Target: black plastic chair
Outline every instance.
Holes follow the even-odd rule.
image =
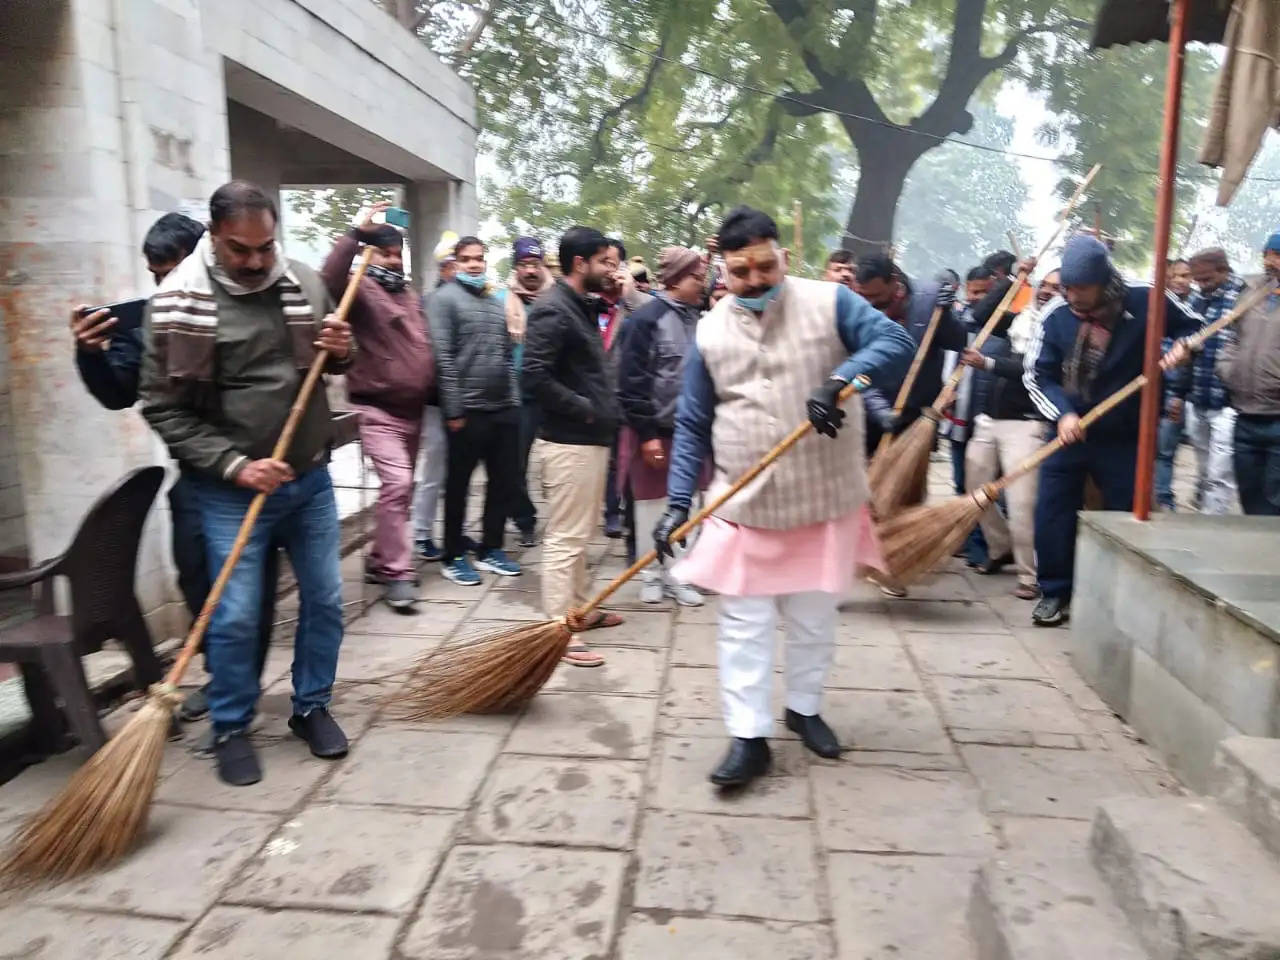
[[[132,658],[134,680],[143,690],[163,676],[134,589],[136,561],[144,524],[165,476],[164,467],[154,466],[132,471],[90,508],[66,553],[28,570],[0,575],[0,590],[28,588],[43,583],[42,614],[27,622],[0,630],[0,662],[19,663],[33,716],[32,737],[37,751],[46,754],[63,749],[68,726],[80,744],[94,751],[106,741],[80,657],[100,650],[108,640],[118,640]],[[50,579],[64,575],[70,585],[71,615],[63,618],[52,614]]]

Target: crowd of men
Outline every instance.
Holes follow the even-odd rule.
[[[607,536],[653,540],[664,560],[639,585],[644,602],[701,605],[705,591],[720,594],[721,680],[732,747],[712,780],[741,785],[767,769],[772,644],[778,614],[788,620],[788,724],[815,753],[838,755],[839,743],[818,712],[839,600],[857,569],[878,564],[864,465],[886,436],[898,435],[922,415],[957,364],[968,372],[942,426],[957,492],[971,491],[1010,470],[1054,433],[1068,445],[1032,477],[1011,486],[966,546],[966,560],[983,575],[1014,566],[1017,597],[1034,602],[1033,622],[1052,627],[1069,616],[1076,518],[1091,482],[1104,509],[1132,506],[1139,426],[1136,399],[1085,432],[1079,418],[1141,371],[1150,288],[1121,278],[1103,244],[1087,234],[1069,239],[1060,262],[1007,309],[980,350],[971,346],[1018,278],[1031,279],[1039,265],[1000,251],[965,273],[916,282],[886,255],[831,254],[823,281],[792,278],[772,219],[747,207],[731,212],[706,254],[684,246],[665,247],[652,273],[617,240],[584,225],[566,231],[553,254],[532,236],[515,239],[509,279],[492,280],[486,243],[467,235],[436,252],[437,284],[422,297],[405,277],[403,232],[368,209],[316,271],[281,254],[275,201],[255,185],[233,180],[212,195],[209,228],[172,213],[154,225],[142,248],[157,283],[144,328],[117,332],[107,311],[72,313],[77,363],[85,384],[107,408],[140,407],[179,465],[170,495],[180,587],[193,616],[200,608],[254,494],[270,495],[209,627],[204,653],[211,682],[183,705],[185,719],[212,715],[211,751],[226,783],[253,784],[262,774],[249,734],[271,627],[279,550],[287,553],[300,590],[291,727],[320,758],[344,756],[348,742],[328,710],[342,633],[338,516],[328,469],[331,413],[323,390],[311,396],[288,454],[276,460],[271,452],[316,350],[328,351],[327,372],[342,375],[380,486],[366,574],[394,610],[414,612],[421,560],[440,562],[441,575],[464,587],[522,574],[506,543],[541,547],[542,607],[553,618],[589,600],[588,543],[601,522]],[[1171,510],[1171,457],[1184,431],[1198,451],[1196,509],[1226,513],[1238,497],[1246,513],[1280,514],[1280,345],[1274,296],[1194,357],[1185,376],[1169,376],[1161,435],[1160,502]],[[1218,249],[1172,265],[1166,325],[1170,338],[1185,337],[1230,308],[1245,286]],[[704,489],[721,490],[805,416],[831,441],[804,443],[711,519],[688,549],[668,543]],[[598,610],[579,628],[563,660],[586,669],[605,662],[585,634],[623,623],[619,614]],[[468,499],[477,465],[487,477],[478,539],[467,535]],[[371,260],[344,320],[332,314],[364,249]],[[908,366],[932,325],[935,330],[910,393],[897,403]],[[545,517],[536,514],[527,465],[538,444]],[[1265,243],[1265,274],[1280,279],[1280,234]],[[843,410],[836,394],[865,377],[870,386]],[[881,575],[876,581],[893,597],[907,591]]]

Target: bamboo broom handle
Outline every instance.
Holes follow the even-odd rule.
[[[245,547],[268,496],[260,492],[251,501],[230,552],[210,590],[204,604],[164,682],[173,688],[179,684],[191,660],[199,648],[216,608]],[[281,460],[287,454],[301,419],[329,356],[327,351],[319,349],[304,379],[271,455],[272,459]],[[369,264],[374,247],[366,246],[349,280],[335,315],[340,320],[344,320],[356,296],[359,284]]]
[[[973,349],[980,350],[993,333],[1012,303],[1025,285],[1029,276],[1020,270],[1016,279],[971,345]],[[1075,207],[1102,168],[1102,164],[1095,164],[1073,194],[1060,217],[1052,234],[1042,246],[1036,257],[1037,261],[1045,256],[1065,228]],[[967,369],[958,363],[955,370],[933,405],[934,409],[940,411],[949,405],[954,396],[954,392]]]
[[[812,423],[807,420],[794,429],[759,461],[729,487],[673,533],[667,542],[676,544],[792,448],[813,429]],[[610,583],[586,605],[577,612],[579,616],[585,616],[600,606],[629,580],[658,558],[657,550],[650,550]],[[843,388],[839,395],[839,402],[843,405],[854,393],[864,391],[870,384],[869,379],[863,374]]]
[[[1208,339],[1227,327],[1256,306],[1276,289],[1275,284],[1269,283],[1253,289],[1240,300],[1230,313],[1208,325],[1182,341],[1190,350],[1199,350]],[[1061,440],[1056,438],[1043,446],[1020,464],[1010,473],[996,482],[986,485],[988,495],[994,500],[996,495],[1010,484],[1038,468],[1043,462],[1066,446]],[[1139,375],[1118,391],[1109,396],[1081,418],[1081,429],[1086,429],[1143,388],[1147,381],[1146,375]]]
[[[941,319],[943,307],[935,306],[929,325],[918,349],[895,401],[893,411],[895,416],[900,415],[905,406],[926,356],[931,346]],[[892,432],[885,432],[878,445],[877,452],[887,448],[893,438]]]

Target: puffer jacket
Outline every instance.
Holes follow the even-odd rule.
[[[445,420],[461,419],[468,412],[494,412],[517,406],[519,402],[513,341],[509,333],[503,304],[488,290],[474,291],[455,280],[440,287],[427,299],[426,307],[435,355],[440,406]]]
[[[700,312],[697,306],[686,304],[661,293],[630,316],[626,323],[626,332],[619,347],[619,398],[625,420],[643,441],[655,438],[673,436],[676,407],[682,390],[684,362],[693,341]]]

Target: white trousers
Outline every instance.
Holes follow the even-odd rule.
[[[971,492],[1010,471],[1042,445],[1045,426],[1042,422],[1023,420],[995,420],[983,414],[976,416],[972,435],[965,452],[966,490]],[[1013,554],[1020,584],[1033,585],[1037,582],[1034,549],[1034,523],[1039,473],[1034,472],[1005,490],[1007,518],[994,503],[983,514],[980,524],[992,560]]]
[[[1196,451],[1198,469],[1195,497],[1196,506],[1203,514],[1222,515],[1229,514],[1237,501],[1237,489],[1234,471],[1234,434],[1236,419],[1236,410],[1229,408],[1213,411],[1203,411],[1189,403],[1185,405],[1186,432]]]
[[[820,711],[824,681],[833,658],[837,596],[817,591],[777,596],[721,596],[720,601],[718,647],[721,694],[726,728],[732,738],[759,738],[771,735],[774,719],[770,704],[779,611],[786,620],[786,706],[797,713],[811,717]]]
[[[413,515],[415,541],[434,539],[433,531],[437,515],[440,494],[446,476],[447,456],[447,439],[440,406],[427,406],[424,414],[418,467],[416,472]]]

